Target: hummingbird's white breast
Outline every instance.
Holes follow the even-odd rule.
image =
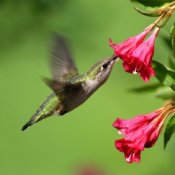
[[[98,87],[99,86],[99,82],[95,79],[93,80],[87,80],[83,85],[83,87],[85,91],[88,96],[92,94]]]

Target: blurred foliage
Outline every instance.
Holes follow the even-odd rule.
[[[158,99],[159,98],[163,100],[168,100],[175,97],[175,91],[173,91],[170,87],[162,86],[164,87],[160,87],[155,91],[155,95]]]
[[[171,29],[170,35],[171,41],[173,51],[173,55],[175,58],[175,22]]]
[[[6,4],[11,5],[15,8],[19,8],[19,6],[24,7],[24,6],[28,6],[28,8],[31,8],[31,13],[33,12],[40,13],[44,12],[47,13],[52,10],[53,10],[53,8],[57,7],[59,9],[64,8],[64,7],[69,0],[1,0],[0,3],[1,7],[2,6]]]
[[[150,84],[141,86],[139,87],[135,87],[131,89],[128,90],[131,92],[137,93],[150,92],[155,92],[155,90],[159,88],[161,85],[160,83],[153,83],[155,84]]]
[[[3,48],[10,45],[17,44],[16,41],[19,40],[19,41],[24,38],[28,33],[35,32],[36,30],[40,31],[42,27],[43,28],[48,28],[47,26],[47,22],[50,15],[54,14],[55,11],[60,11],[65,8],[69,1],[70,0],[63,0],[65,1],[59,0],[28,0],[6,0],[2,0],[0,4],[0,15],[1,25],[4,26],[0,28],[0,33],[3,34],[0,39],[0,45],[2,50],[4,49]]]
[[[175,76],[175,72],[171,70],[170,70],[162,64],[156,61],[153,61],[153,66],[156,73],[156,75],[155,75],[160,82],[164,85],[169,87],[173,89],[171,90],[175,90],[175,80],[174,82]]]

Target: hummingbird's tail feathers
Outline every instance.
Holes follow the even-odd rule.
[[[46,98],[46,100],[40,105],[38,109],[28,122],[23,126],[21,130],[23,131],[27,129],[27,128],[35,123],[36,123],[50,116],[52,116],[59,107],[59,103],[58,98],[54,93],[52,94]]]
[[[22,127],[21,131],[23,131],[27,129],[28,127],[32,125],[30,122],[28,122]]]
[[[56,93],[57,92],[62,89],[64,85],[63,82],[57,80],[53,80],[45,77],[42,77],[43,81],[48,85],[48,87],[52,89],[52,91]]]
[[[31,126],[36,123],[54,114],[52,113],[54,112],[50,112],[50,113],[42,115],[35,115],[23,126],[21,130],[24,131],[25,130],[30,126]]]

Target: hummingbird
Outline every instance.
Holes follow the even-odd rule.
[[[52,92],[39,107],[34,114],[27,123],[23,126],[21,130],[23,131],[33,124],[38,122],[50,116],[57,115],[61,116],[71,111],[79,106],[87,100],[99,87],[105,83],[109,76],[113,67],[117,57],[114,55],[103,60],[98,62],[90,68],[87,72],[83,74],[79,74],[77,68],[71,55],[65,38],[55,33],[53,45],[51,50],[50,61],[50,66],[52,75],[52,79],[44,78],[45,83],[51,88]]]

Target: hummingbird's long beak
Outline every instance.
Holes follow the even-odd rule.
[[[118,61],[119,60],[118,57],[119,56],[113,55],[111,59],[108,61],[111,61],[109,62],[114,61],[114,63]]]
[[[113,61],[118,60],[118,58],[117,60],[118,56],[115,55],[111,56],[108,60],[109,62]]]
[[[113,55],[112,58],[111,57],[108,61],[113,68],[113,65],[119,60],[116,58],[119,58],[115,55]]]
[[[113,59],[111,60],[116,60],[118,57],[119,56],[113,55]]]

